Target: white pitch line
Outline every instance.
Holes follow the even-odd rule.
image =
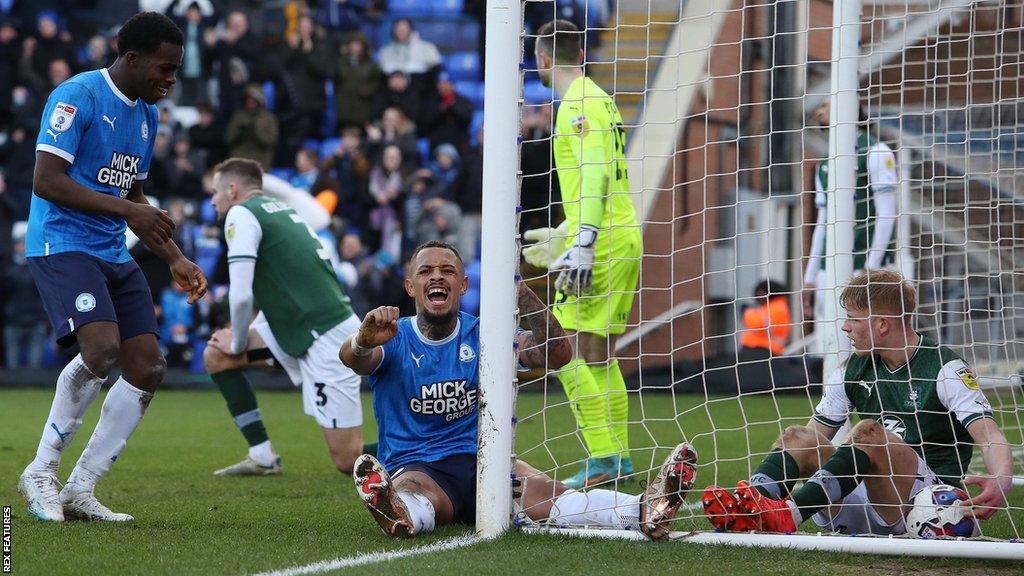
[[[369,553],[317,562],[311,564],[279,570],[260,573],[254,576],[295,576],[309,574],[316,574],[351,567],[388,561],[430,553],[446,551],[470,546],[486,539],[473,535],[469,535],[447,539],[425,546],[393,551]]]

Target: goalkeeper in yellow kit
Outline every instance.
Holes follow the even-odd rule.
[[[553,138],[553,152],[566,218],[557,232],[547,229],[528,231],[525,239],[542,241],[523,250],[528,262],[558,272],[553,313],[567,332],[577,333],[576,357],[558,372],[590,455],[580,472],[564,483],[578,489],[633,474],[628,444],[628,402],[625,383],[616,360],[609,361],[618,335],[624,333],[637,287],[643,241],[630,194],[624,153],[625,135],[620,115],[613,99],[583,72],[582,34],[570,21],[558,20],[543,25],[537,32],[536,54],[539,76],[545,85],[552,86],[560,99]]]

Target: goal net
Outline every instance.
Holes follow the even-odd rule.
[[[613,98],[619,111],[628,190],[643,241],[636,294],[622,332],[594,351],[594,338],[572,337],[578,353],[597,357],[597,386],[617,457],[630,460],[635,474],[599,486],[639,494],[677,442],[690,441],[700,454],[697,483],[672,528],[680,533],[713,531],[700,506],[700,490],[712,484],[730,487],[750,478],[786,427],[807,425],[821,397],[825,376],[842,365],[850,354],[838,295],[853,271],[869,266],[897,269],[916,284],[919,303],[913,326],[930,341],[951,349],[971,365],[1013,450],[1015,476],[1022,474],[1022,372],[1024,365],[1024,222],[1024,111],[1021,68],[1024,1],[974,2],[965,0],[755,1],[598,0],[585,2],[524,0],[523,6],[519,164],[520,232],[581,222],[579,194],[560,191],[557,140],[591,129],[586,117],[556,122],[566,85],[541,83],[534,51],[540,26],[555,17],[568,18],[583,30],[585,74]],[[518,374],[515,399],[514,456],[563,482],[594,463],[579,395],[571,403],[564,380],[552,369]],[[980,524],[981,537],[1005,541],[1020,538],[1024,520],[1024,488],[1014,487],[1003,510]],[[523,261],[518,272],[552,306],[559,304],[553,273]],[[613,243],[627,237],[628,221],[614,219],[597,233],[611,236],[611,259],[629,260]],[[971,467],[959,476],[986,472],[980,448],[975,447]],[[609,317],[598,333],[618,326],[615,304],[597,308]],[[627,386],[622,393],[609,375],[608,361],[617,364]],[[609,281],[613,298],[632,288],[622,279]],[[892,244],[872,245],[874,232],[890,230]],[[809,521],[800,527],[803,532],[832,532]],[[574,240],[555,231],[552,241],[563,247]],[[514,522],[545,529],[520,514]],[[892,432],[903,433],[901,424],[884,422]],[[627,398],[628,416],[616,404]]]

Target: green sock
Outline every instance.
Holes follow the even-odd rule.
[[[752,485],[763,494],[774,499],[781,499],[792,493],[799,475],[799,468],[795,460],[785,451],[777,448],[767,455],[750,479]]]
[[[249,446],[254,446],[268,440],[268,436],[264,426],[254,393],[242,370],[237,370],[224,371],[210,375],[227,402],[228,409],[241,433],[245,438]]]
[[[378,442],[368,443],[363,445],[363,454],[370,455],[376,457],[378,448]]]
[[[839,502],[855,489],[870,468],[871,462],[867,453],[851,445],[844,445],[839,447],[831,458],[799,489],[793,493],[793,500],[797,507],[801,518],[805,520],[817,512],[832,504]]]
[[[613,437],[618,447],[620,458],[629,458],[628,422],[629,418],[629,401],[624,380],[616,359],[606,365],[588,366],[600,390],[606,394],[608,410]]]
[[[579,427],[591,457],[595,458],[612,456],[618,452],[609,427],[607,407],[605,397],[601,392],[589,368],[582,359],[576,358],[558,371],[558,377],[562,383]]]

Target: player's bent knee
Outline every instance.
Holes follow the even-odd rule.
[[[779,448],[789,450],[814,447],[818,445],[816,435],[812,430],[805,426],[794,426],[786,427],[773,445],[773,448]]]
[[[853,444],[880,445],[885,443],[886,439],[886,430],[883,425],[875,420],[869,419],[864,419],[852,428],[850,435]]]
[[[96,375],[105,378],[117,363],[120,352],[120,347],[117,342],[111,341],[112,342],[94,343],[87,345],[83,345],[81,352],[82,358],[87,367]]]
[[[207,345],[205,349],[204,348],[203,357],[204,366],[208,374],[213,374],[221,372],[227,369],[226,362],[227,358],[225,354],[221,351],[212,346]]]

